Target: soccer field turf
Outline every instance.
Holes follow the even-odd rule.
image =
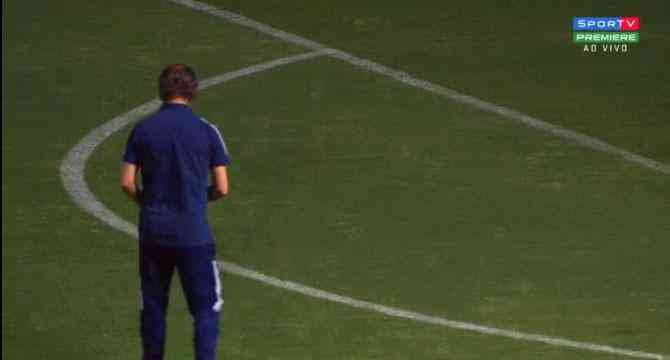
[[[211,207],[211,222],[218,240],[220,258],[275,276],[354,298],[455,320],[659,354],[670,354],[669,177],[609,154],[592,150],[329,57],[321,57],[233,80],[202,92],[195,109],[222,129],[233,157],[231,199]],[[155,97],[155,79],[163,64],[179,61],[193,64],[203,78],[310,51],[215,17],[163,1],[74,2],[6,3],[3,119],[3,358],[128,359],[139,355],[137,254],[135,241],[78,209],[64,190],[57,171],[67,151],[93,128]],[[663,55],[668,53],[667,5],[659,0],[636,7],[618,1],[604,8],[583,2],[545,9],[533,2],[401,3],[375,1],[303,2],[207,0],[211,4],[454,89],[569,128],[664,163],[670,162],[668,74]],[[221,358],[262,359],[603,359],[627,357],[478,334],[401,319],[301,295],[224,273],[225,299]],[[626,55],[585,54],[570,41],[570,17],[585,14],[630,14],[642,17],[641,43]],[[130,222],[138,215],[117,186],[120,157],[129,126],[97,148],[87,166],[86,179],[100,201]],[[169,358],[190,358],[191,322],[176,282],[169,318]]]

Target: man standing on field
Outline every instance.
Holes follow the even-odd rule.
[[[140,321],[144,360],[162,360],[164,356],[166,321],[170,284],[174,269],[178,271],[190,312],[194,320],[194,346],[197,360],[215,360],[219,330],[219,313],[223,304],[221,284],[215,258],[215,243],[207,221],[207,202],[223,198],[228,192],[227,168],[229,157],[223,138],[217,128],[196,115],[188,106],[197,94],[198,82],[195,72],[184,64],[174,64],[165,68],[159,76],[159,93],[163,103],[158,111],[137,124],[129,137],[123,159],[121,182],[123,191],[140,206],[139,237],[139,268],[141,283],[141,306]],[[139,171],[143,175],[141,191],[136,184]]]

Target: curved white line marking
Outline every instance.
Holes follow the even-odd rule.
[[[60,173],[65,188],[77,205],[107,224],[132,236],[137,237],[137,230],[135,226],[122,219],[99,202],[90,190],[84,178],[85,165],[95,148],[107,138],[132,122],[157,110],[161,103],[158,99],[154,99],[110,120],[92,131],[70,150],[61,164]],[[248,67],[203,80],[200,84],[201,90],[238,78],[250,75],[277,67],[311,59],[328,54],[328,49],[282,58]]]
[[[509,108],[489,102],[425,80],[416,78],[405,72],[389,68],[381,64],[365,59],[360,58],[341,50],[330,48],[322,44],[259,22],[236,13],[224,10],[202,2],[193,0],[167,0],[173,3],[188,7],[193,9],[260,32],[291,43],[313,50],[331,49],[330,56],[344,61],[356,66],[394,79],[407,85],[422,89],[459,103],[464,104],[485,112],[493,113],[519,124],[565,139],[571,142],[590,149],[618,156],[625,160],[670,176],[670,165],[643,156],[615,146],[594,137],[583,134],[558,125],[553,124]]]
[[[663,360],[663,355],[571,340],[562,338],[503,329],[443,318],[374,303],[336,294],[290,281],[278,279],[228,261],[218,261],[219,266],[223,271],[301,294],[395,317],[456,329],[526,341],[538,342],[558,346],[628,356],[637,358]],[[77,205],[110,226],[133,237],[138,238],[136,226],[121,218],[96,199],[85,181],[84,174],[86,162],[93,152],[104,140],[132,122],[155,111],[160,105],[160,100],[154,99],[105,123],[92,131],[70,150],[61,164],[60,173],[65,189]],[[249,67],[204,80],[200,83],[202,90],[228,81],[277,67],[314,58],[332,53],[332,49],[321,49],[317,51],[279,59]]]

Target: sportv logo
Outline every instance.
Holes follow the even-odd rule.
[[[613,31],[617,32],[624,31],[638,31],[640,27],[640,21],[638,17],[573,17],[573,31]]]
[[[639,42],[640,19],[635,16],[629,16],[627,17],[573,17],[572,21],[573,37],[573,42],[577,44],[583,44],[583,51],[591,53],[599,52],[599,51],[612,53],[627,52],[629,48],[628,44],[634,44]]]

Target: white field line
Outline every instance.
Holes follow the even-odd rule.
[[[493,113],[512,121],[564,139],[587,148],[618,156],[628,161],[670,176],[670,165],[643,156],[615,146],[601,140],[542,120],[509,108],[489,102],[425,80],[416,78],[405,72],[393,69],[369,60],[360,58],[341,50],[331,49],[325,45],[319,43],[294,34],[283,31],[233,12],[227,11],[205,3],[193,0],[167,0],[173,3],[185,6],[226,20],[233,23],[250,28],[273,37],[314,50],[330,49],[330,56],[344,61],[367,70],[390,77],[405,84],[425,90],[485,112]]]
[[[606,345],[602,345],[537,334],[521,332],[448,319],[424,314],[347,297],[290,281],[283,280],[254,271],[229,262],[221,261],[220,266],[223,271],[259,281],[263,283],[309,296],[347,305],[356,308],[372,311],[399,318],[409,319],[414,321],[484,334],[509,338],[525,341],[538,342],[561,347],[605,353],[644,359],[655,359],[660,360],[664,359],[664,355],[613,347]]]
[[[537,334],[526,333],[490,327],[428,315],[351,298],[293,282],[272,277],[228,261],[219,261],[218,264],[223,271],[258,281],[262,283],[313,297],[348,305],[353,307],[377,312],[390,316],[457,329],[527,341],[539,342],[564,347],[628,356],[636,358],[663,360],[663,355],[577,341]],[[84,177],[86,162],[97,147],[109,137],[134,121],[155,111],[161,103],[154,99],[110,120],[92,131],[68,152],[61,165],[60,170],[61,179],[67,192],[78,206],[112,227],[126,233],[134,238],[138,237],[136,225],[131,224],[114,213],[98,200],[87,185]],[[328,48],[317,51],[279,59],[230,72],[201,81],[201,89],[205,89],[228,81],[285,65],[329,54]]]

